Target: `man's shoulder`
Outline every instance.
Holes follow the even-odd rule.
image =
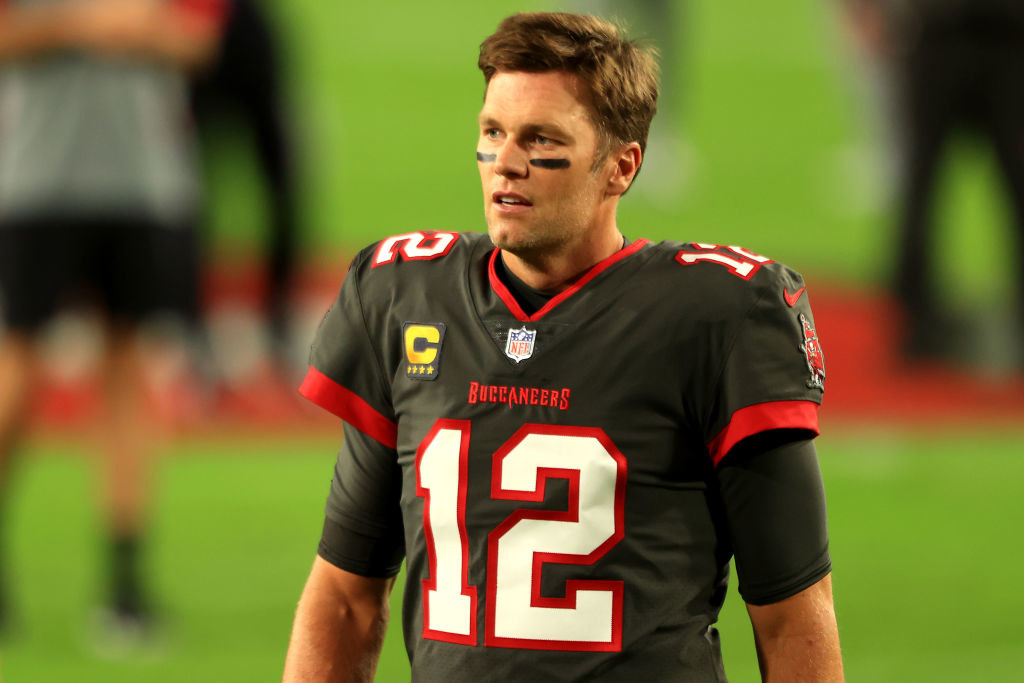
[[[459,267],[482,252],[488,251],[491,247],[489,239],[481,233],[438,230],[419,230],[388,236],[363,248],[353,260],[351,268],[362,279],[387,280],[424,274],[436,276],[442,271]]]
[[[478,233],[434,230],[422,230],[388,236],[362,249],[352,261],[343,288],[353,300],[357,300],[364,314],[373,319],[384,317],[398,305],[414,306],[428,298],[433,301],[452,301],[464,290],[472,264],[484,263],[493,248],[487,236]]]
[[[695,242],[663,241],[649,246],[644,271],[662,297],[678,302],[689,310],[712,309],[718,310],[747,309],[759,300],[771,299],[791,306],[804,287],[803,277],[790,267],[769,257],[740,246]]]

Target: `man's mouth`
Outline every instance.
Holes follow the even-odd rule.
[[[504,206],[521,206],[525,207],[532,206],[532,203],[530,202],[524,197],[515,193],[497,192],[492,195],[492,201],[497,204]]]

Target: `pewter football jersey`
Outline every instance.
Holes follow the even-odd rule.
[[[595,266],[531,316],[524,312],[495,271],[500,255],[485,236],[471,233],[415,232],[384,240],[358,254],[316,337],[303,393],[385,447],[357,452],[344,468],[353,478],[332,488],[327,516],[361,534],[380,533],[365,511],[380,509],[380,495],[393,496],[402,516],[390,533],[403,534],[407,567],[402,624],[415,680],[420,680],[725,680],[715,624],[724,597],[731,549],[713,469],[737,442],[768,429],[798,429],[816,435],[825,368],[803,282],[798,273],[743,248],[691,243],[637,241]],[[393,467],[401,487],[378,474]]]

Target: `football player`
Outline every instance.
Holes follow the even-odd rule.
[[[481,46],[479,65],[487,82],[476,150],[488,233],[412,232],[385,239],[358,254],[314,341],[302,394],[344,419],[344,440],[331,487],[319,551],[299,605],[285,668],[286,681],[371,680],[388,618],[388,596],[403,560],[407,571],[402,622],[414,680],[726,681],[715,623],[724,598],[730,557],[736,556],[740,592],[748,605],[763,673],[771,681],[843,679],[832,597],[823,487],[814,446],[825,368],[803,281],[795,271],[741,247],[625,238],[616,221],[616,207],[640,169],[658,90],[654,58],[608,23],[592,17],[543,13],[511,15]]]

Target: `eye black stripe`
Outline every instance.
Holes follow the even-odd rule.
[[[496,159],[496,154],[485,154],[478,151],[476,155],[477,160],[481,162],[494,162]]]
[[[536,167],[548,169],[564,169],[570,167],[570,160],[563,158],[556,158],[552,159],[546,158],[540,158],[536,159],[530,159],[529,163]]]

